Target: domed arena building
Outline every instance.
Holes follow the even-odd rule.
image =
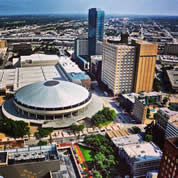
[[[88,116],[93,114],[102,108],[102,104],[96,100],[96,98],[85,88],[79,85],[70,82],[59,80],[50,80],[46,81],[43,81],[24,86],[18,90],[14,95],[14,97],[4,103],[2,109],[3,114],[8,118],[16,120],[24,120],[24,121],[36,124],[40,124],[45,127],[57,127],[57,128],[70,126],[71,124]]]

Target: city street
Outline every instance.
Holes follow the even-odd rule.
[[[116,122],[120,123],[135,124],[135,121],[127,114],[125,112],[122,108],[118,107],[118,103],[119,104],[116,98],[108,96],[105,96],[104,91],[103,91],[99,88],[97,84],[95,84],[93,92],[99,96],[100,96],[101,100],[102,98],[103,104],[104,106],[109,107],[115,110],[116,114],[117,114],[116,121]]]

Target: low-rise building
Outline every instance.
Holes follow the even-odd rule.
[[[167,70],[167,74],[172,88],[175,92],[178,92],[178,67],[176,68],[175,68],[172,70]]]
[[[138,134],[132,134],[134,135],[130,135],[115,137],[111,138],[111,140],[118,149],[119,154],[121,150],[122,150],[123,146],[133,144],[139,144],[143,142],[143,138]]]
[[[160,104],[161,100],[162,100],[161,93],[157,92],[153,92],[147,93],[143,92],[139,94],[138,97],[135,97],[135,101],[133,109],[133,116],[139,123],[143,123],[144,124],[147,117],[146,118],[147,114],[147,111],[150,105],[156,105]]]
[[[144,143],[135,144],[131,144],[123,146],[121,151],[120,152],[120,156],[125,159],[125,160],[129,167],[131,175],[137,177],[146,176],[147,172],[150,171],[155,170],[159,170],[160,162],[162,154],[162,153],[158,147],[153,143],[148,143],[142,142]]]
[[[169,110],[171,109],[165,108],[160,108],[157,113],[156,124],[156,125],[163,133],[165,138],[176,137],[178,136],[178,112],[174,111]]]
[[[178,64],[178,57],[177,56],[163,55],[164,56],[160,56],[160,61],[162,65],[176,66],[175,65],[177,66]]]
[[[90,88],[91,84],[91,80],[89,76],[78,67],[79,66],[75,64],[75,63],[71,61],[71,59],[67,57],[62,56],[59,58],[58,65],[62,70],[66,76],[67,76],[68,80],[72,82],[86,87],[86,88]]]
[[[57,55],[53,55],[39,54],[31,54],[33,55],[25,56],[21,56],[20,59],[20,66],[23,67],[28,67],[41,66],[45,66],[56,65],[58,63],[59,57]]]
[[[132,112],[134,107],[135,99],[136,98],[138,98],[139,94],[135,93],[129,93],[127,94],[121,94],[119,95],[119,99],[121,107],[127,107],[127,111],[128,110]]]
[[[4,69],[0,70],[0,91],[6,93],[9,89],[12,91],[16,91],[21,88],[29,84],[30,84],[41,81],[50,80],[54,80],[52,79],[59,80],[66,80],[62,74],[58,70],[56,66],[41,66],[37,67],[30,67],[11,69]]]
[[[178,55],[178,44],[169,44],[171,43],[165,45],[165,47],[164,54],[173,55]]]

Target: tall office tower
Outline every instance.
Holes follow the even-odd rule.
[[[114,95],[118,95],[120,93],[124,91],[128,92],[132,92],[134,83],[134,79],[135,59],[136,47],[119,43],[116,43],[116,41],[109,40],[103,42],[103,53],[102,70],[102,74],[101,79],[103,83],[107,85],[109,89],[113,92]]]
[[[133,45],[135,45],[137,46],[136,59],[136,73],[135,84],[134,89],[136,93],[141,92],[139,91],[151,92],[152,90],[154,77],[156,61],[157,55],[158,45],[153,43],[149,43],[144,41],[133,41]]]
[[[163,154],[160,166],[159,175],[158,173],[158,178],[177,178],[178,174],[178,137],[174,137],[176,138],[169,138],[169,139],[165,141],[164,147]]]
[[[78,38],[75,40],[74,49],[74,53],[75,59],[76,57],[82,55],[80,56],[84,55],[88,55],[88,39],[84,38]]]
[[[103,11],[100,9],[95,8],[91,8],[90,10],[89,8],[88,21],[88,41],[89,55],[92,56],[90,55],[95,55],[96,53],[96,44],[97,40],[101,41],[103,40],[104,26],[104,11]]]

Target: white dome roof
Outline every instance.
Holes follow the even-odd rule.
[[[90,94],[89,94],[88,90],[81,86],[70,82],[54,80],[49,80],[51,81],[44,81],[28,85],[20,89],[16,92],[15,99],[22,104],[33,107],[40,108],[60,108],[67,107],[79,104],[79,103],[83,102],[88,98]]]

